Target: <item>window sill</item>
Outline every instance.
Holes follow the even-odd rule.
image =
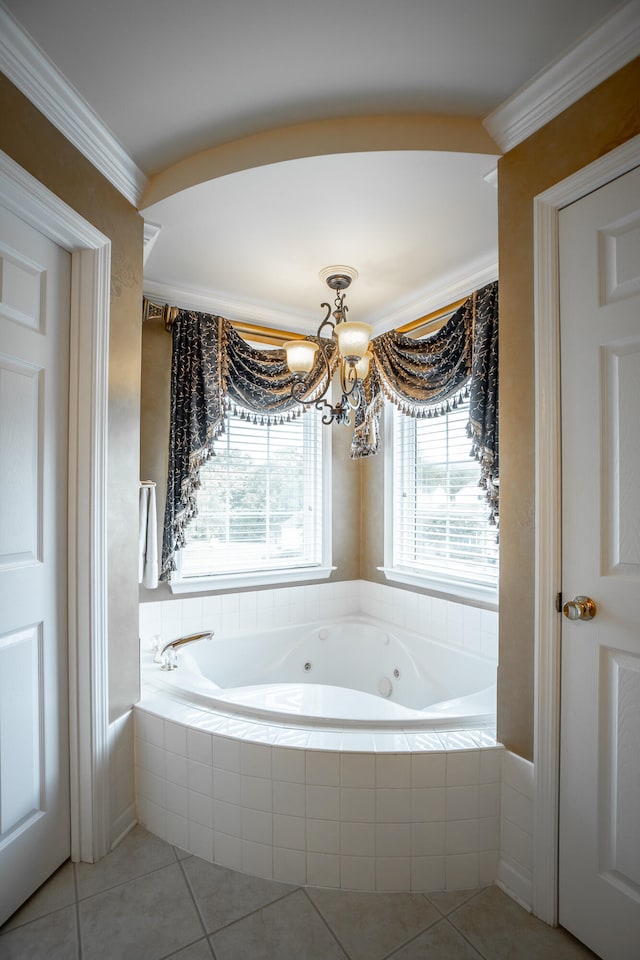
[[[432,595],[457,602],[468,603],[481,608],[494,611],[498,611],[498,597],[496,589],[476,584],[471,584],[463,581],[445,580],[427,576],[413,571],[387,567],[376,568],[382,572],[387,580],[417,587]]]
[[[320,567],[294,568],[285,568],[272,571],[264,571],[172,580],[169,584],[170,589],[173,594],[227,591],[262,586],[285,586],[297,583],[327,579],[336,568],[335,566],[324,566]]]

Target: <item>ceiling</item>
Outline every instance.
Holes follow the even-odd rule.
[[[387,149],[404,141],[369,142],[366,149],[350,149],[351,118],[433,118],[477,125],[602,21],[620,6],[617,0],[340,0],[108,0],[3,0],[6,9],[92,109],[151,184],[170,178],[201,151],[226,150],[231,142],[252,151],[252,138],[289,125],[341,120],[317,148],[277,155],[278,163],[258,153],[219,176],[172,181],[185,189],[156,191],[154,203],[140,202],[145,220],[160,226],[145,263],[145,290],[152,298],[218,312],[228,317],[305,331],[314,328],[321,316],[319,304],[329,293],[317,273],[328,264],[348,264],[360,273],[347,296],[351,319],[367,319],[380,330],[403,323],[497,275],[497,195],[494,174],[499,150],[482,129],[487,148]]]

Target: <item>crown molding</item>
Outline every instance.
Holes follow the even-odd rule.
[[[507,152],[531,135],[591,90],[640,54],[640,0],[630,0],[595,27],[564,54],[490,114],[483,122],[487,131],[503,152]]]
[[[304,317],[299,310],[294,312],[276,305],[231,298],[228,294],[212,290],[198,290],[175,286],[152,280],[144,280],[144,296],[154,302],[223,316],[229,320],[287,329],[292,332],[308,335],[316,332],[319,319],[317,315]],[[368,315],[361,318],[372,325],[375,336],[394,329],[471,294],[497,278],[498,274],[497,262],[493,259],[489,264],[476,265],[467,272],[426,288],[420,295],[391,313],[381,311],[379,316]]]
[[[307,334],[316,332],[319,320],[319,315],[305,317],[298,311],[294,312],[273,304],[257,301],[241,300],[221,291],[180,287],[158,281],[143,280],[144,295],[154,302],[165,304],[221,316],[234,321],[287,329],[293,332]]]
[[[143,263],[145,264],[161,230],[161,226],[150,221],[144,220],[144,232]]]
[[[7,77],[34,105],[113,185],[137,209],[147,183],[146,177],[94,111],[46,55],[2,5],[0,5],[0,69]]]
[[[466,273],[456,275],[441,279],[435,284],[426,287],[419,295],[390,313],[386,312],[376,316],[367,316],[367,321],[373,326],[375,335],[397,328],[470,295],[475,291],[498,278],[498,263],[493,258],[489,263],[470,265]]]

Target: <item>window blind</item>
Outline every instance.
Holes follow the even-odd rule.
[[[181,578],[187,578],[318,565],[322,558],[322,423],[314,410],[284,424],[266,425],[228,414],[225,432],[216,444],[215,453],[201,468],[201,487],[198,493],[198,516],[188,527],[186,544],[181,557]]]
[[[429,419],[414,419],[394,410],[393,489],[393,566],[441,580],[454,580],[491,587],[498,585],[498,548],[495,528],[490,525],[484,491],[479,487],[480,465],[470,454],[471,443],[466,434],[469,409],[467,400],[450,413]]]

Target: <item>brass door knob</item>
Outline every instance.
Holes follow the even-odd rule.
[[[573,621],[581,620],[586,621],[592,620],[596,616],[597,608],[595,603],[591,598],[584,596],[577,596],[572,600],[565,603],[562,609],[564,616]]]

